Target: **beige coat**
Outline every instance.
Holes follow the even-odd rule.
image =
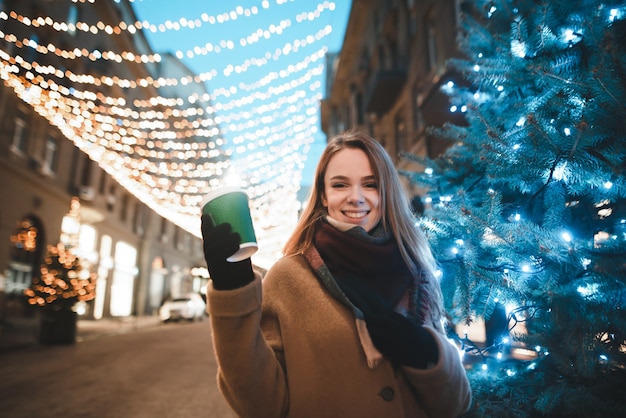
[[[271,268],[262,283],[260,277],[245,287],[229,291],[214,290],[209,283],[208,296],[208,310],[211,320],[215,353],[218,361],[218,384],[225,398],[240,417],[349,418],[456,417],[469,407],[471,395],[468,381],[457,350],[443,335],[427,327],[435,337],[439,348],[439,362],[433,369],[421,370],[408,368],[396,369],[386,360],[373,369],[369,368],[357,333],[353,313],[330,295],[317,279],[302,256],[284,257]]]

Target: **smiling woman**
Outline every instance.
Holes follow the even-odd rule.
[[[443,331],[442,299],[438,281],[434,275],[435,263],[424,235],[415,226],[415,220],[390,157],[377,141],[355,130],[332,138],[323,152],[317,167],[308,205],[284,250],[285,255],[272,266],[263,279],[254,273],[249,259],[236,263],[227,263],[226,258],[236,251],[240,239],[227,224],[213,225],[209,218],[201,218],[205,257],[211,277],[207,293],[221,391],[233,409],[242,417],[299,417],[314,416],[379,417],[455,417],[469,408],[471,396],[469,384],[456,347],[449,342]]]
[[[322,198],[323,205],[327,208],[329,216],[340,221],[360,226],[367,232],[371,231],[378,223],[380,219],[378,185],[366,153],[359,149],[353,149],[347,148],[337,153],[329,163],[326,172],[324,194]]]

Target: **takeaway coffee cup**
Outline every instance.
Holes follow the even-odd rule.
[[[241,243],[238,251],[226,260],[230,262],[236,262],[249,258],[257,251],[258,247],[249,208],[248,197],[244,191],[238,188],[232,187],[226,187],[214,190],[207,195],[204,200],[202,206],[202,213],[211,215],[216,226],[225,222],[231,224],[233,231],[239,233],[241,239]]]

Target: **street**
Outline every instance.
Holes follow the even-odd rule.
[[[102,336],[84,340],[70,346],[35,346],[0,354],[0,415],[6,418],[35,417],[39,418],[78,417],[118,418],[189,417],[229,418],[236,417],[218,392],[216,380],[216,363],[213,355],[209,320],[164,324],[123,334]]]

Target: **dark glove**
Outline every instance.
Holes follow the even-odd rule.
[[[426,330],[401,314],[394,311],[382,297],[357,278],[344,278],[338,281],[340,287],[353,304],[363,312],[367,328],[373,343],[378,350],[393,363],[406,365],[414,368],[425,369],[430,364],[436,364],[438,360],[438,349],[434,337]]]
[[[230,223],[225,223],[215,226],[215,225],[210,215],[203,214],[201,220],[201,228],[203,240],[203,248],[205,259],[214,288],[218,290],[230,290],[242,287],[254,280],[254,275],[250,258],[237,262],[229,262],[225,260],[238,250],[241,240],[240,235],[232,230]]]
[[[424,369],[438,362],[438,349],[434,337],[424,328],[415,324],[408,318],[392,310],[383,312],[374,312],[365,316],[366,325],[374,344],[379,351],[393,362],[419,369]]]

